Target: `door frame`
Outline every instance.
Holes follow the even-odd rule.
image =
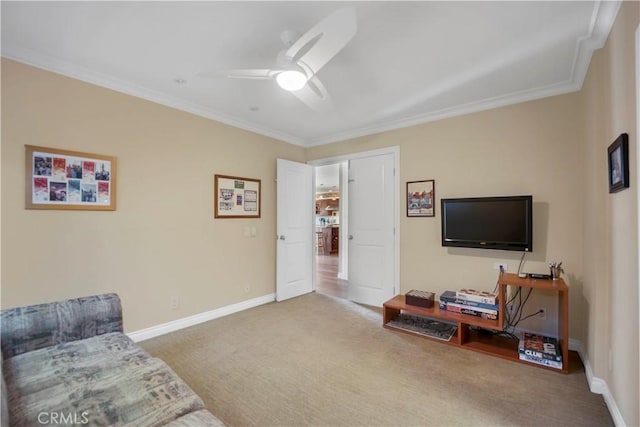
[[[391,146],[389,147],[319,159],[307,161],[307,164],[314,166],[322,166],[346,162],[350,160],[389,154],[393,155],[394,171],[394,187],[395,191],[394,198],[394,280],[393,287],[394,295],[398,294],[400,290],[400,201],[401,194],[400,177],[400,146]],[[340,262],[343,267],[341,271],[341,279],[348,280],[348,254],[346,250],[346,246],[341,245],[341,258]],[[343,226],[348,226],[348,212],[344,212],[344,217],[341,209],[340,216],[341,235],[346,236],[347,232],[346,228],[342,229]],[[345,194],[344,203],[342,191],[347,187],[343,185],[349,180],[345,175],[341,184],[341,204],[347,205],[348,193]],[[313,265],[314,276],[316,269],[316,260],[314,256]],[[314,175],[314,187],[315,185],[315,173]],[[314,289],[315,287],[315,276],[314,278]]]
[[[636,28],[636,74],[636,162],[635,167],[637,168],[640,163],[640,83],[640,24]],[[638,233],[636,236],[636,246],[640,246],[640,196],[636,196],[638,209],[636,211],[638,226]],[[637,280],[636,286],[638,286],[638,306],[640,306],[640,250],[638,250],[638,267],[636,280]],[[640,195],[640,190],[638,190],[640,183],[640,173],[636,173],[636,177],[637,183],[635,191]],[[640,319],[638,319],[638,328],[640,328]],[[638,350],[640,350],[640,342],[638,345]]]

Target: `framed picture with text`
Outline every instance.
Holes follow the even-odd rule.
[[[214,187],[215,195],[214,218],[260,218],[261,214],[261,180],[223,175],[215,175],[215,183]]]
[[[116,157],[53,148],[25,145],[26,171],[26,186],[25,209],[66,210],[116,210],[116,177],[117,161]]]

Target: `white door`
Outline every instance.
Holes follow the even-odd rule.
[[[371,157],[367,157],[350,160],[349,167],[349,232],[348,241],[349,265],[348,296],[350,300],[367,305],[380,306],[387,300],[394,296],[395,266],[395,238],[394,234],[395,214],[394,156],[390,153]]]
[[[277,159],[277,256],[276,299],[280,301],[313,291],[313,242],[314,233],[313,221],[314,217],[313,166],[281,159]]]

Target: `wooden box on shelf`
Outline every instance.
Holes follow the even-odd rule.
[[[435,294],[432,292],[428,292],[416,290],[410,290],[405,296],[405,302],[410,305],[423,307],[426,308],[432,308],[434,305],[434,298]]]
[[[457,325],[457,330],[450,341],[437,341],[518,362],[558,372],[568,373],[568,288],[562,279],[556,280],[548,280],[525,278],[521,278],[514,274],[504,273],[498,278],[498,319],[494,320],[442,310],[437,303],[432,308],[428,308],[407,304],[405,295],[398,295],[383,304],[383,327],[430,339],[423,335],[409,330],[390,325],[388,323],[404,312],[441,320],[448,323],[453,323]],[[563,364],[562,369],[558,369],[534,364],[520,360],[518,346],[519,340],[498,334],[503,331],[504,320],[505,300],[507,286],[513,286],[554,291],[558,293],[559,313],[557,337],[561,348]]]

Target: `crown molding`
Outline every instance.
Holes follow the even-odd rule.
[[[329,144],[431,122],[497,108],[578,91],[582,88],[594,51],[604,46],[622,4],[622,0],[608,1],[595,1],[588,34],[577,40],[575,53],[570,78],[564,82],[511,93],[500,96],[427,113],[390,121],[317,138],[307,140],[305,146],[309,147]]]
[[[507,106],[558,95],[567,94],[581,89],[572,82],[567,82],[518,92],[461,105],[428,113],[386,122],[378,125],[370,126],[330,135],[326,137],[308,140],[305,147],[318,146],[381,133],[400,129],[436,121]]]
[[[260,126],[204,107],[154,90],[83,67],[78,66],[31,50],[12,47],[4,47],[2,51],[2,57],[54,73],[129,95],[182,111],[275,139],[300,146],[304,145],[304,140],[298,137],[266,127]]]
[[[581,90],[594,51],[603,47],[621,6],[622,0],[608,1],[604,0],[595,2],[588,34],[577,40],[575,53],[570,77],[566,82],[511,93],[423,114],[383,122],[314,138],[306,138],[290,134],[233,117],[181,99],[82,67],[77,66],[33,51],[11,47],[4,48],[2,52],[3,57],[92,84],[143,99],[281,141],[303,147],[310,147],[339,142],[458,116],[573,92]]]

